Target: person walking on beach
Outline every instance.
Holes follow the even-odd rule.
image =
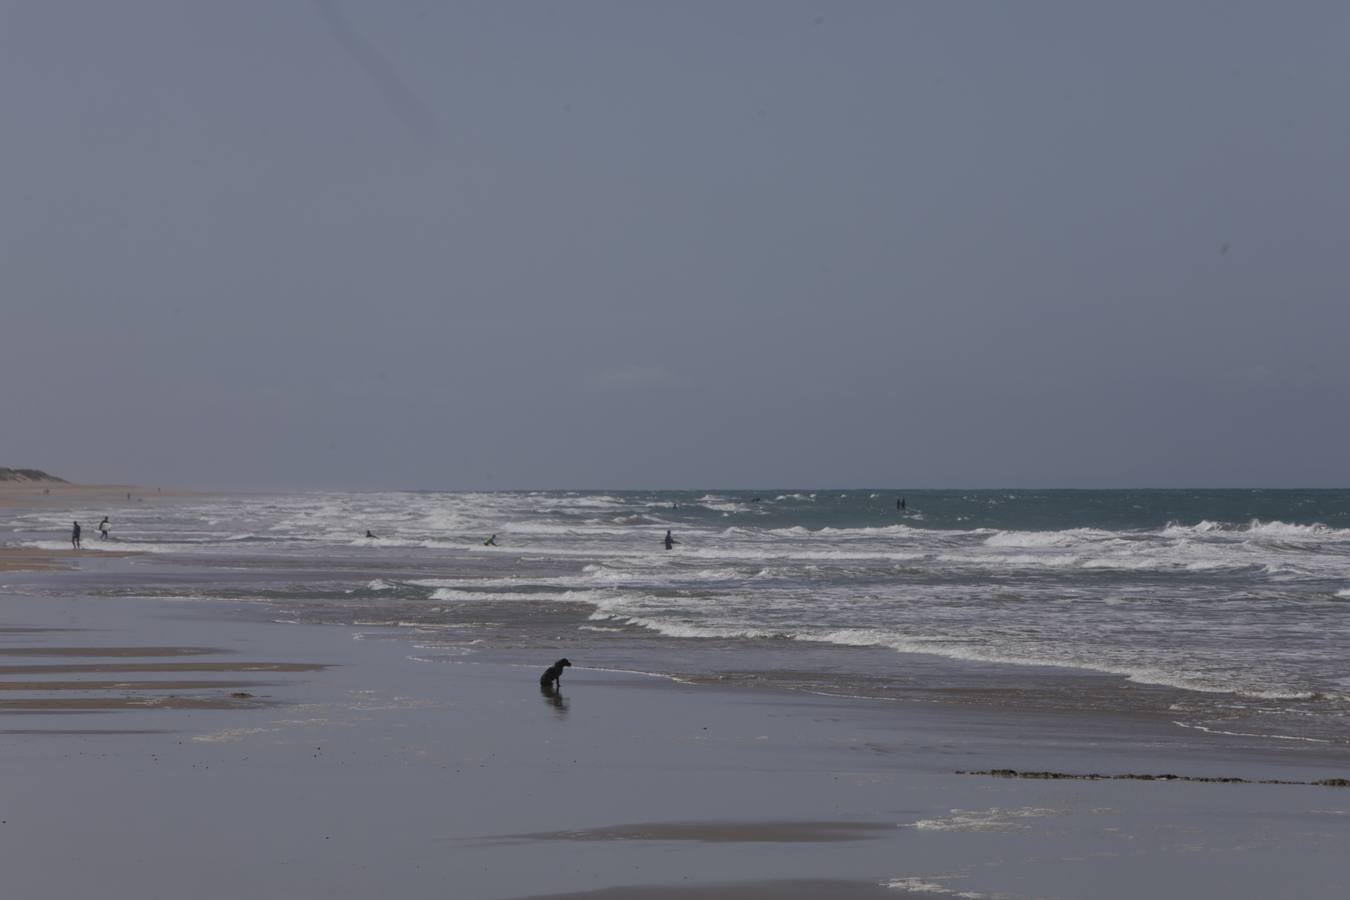
[[[78,521],[74,521],[71,536],[71,541],[73,548],[77,550],[81,548],[81,527]]]
[[[681,543],[673,538],[671,530],[667,530],[664,540],[664,546],[666,550],[671,550],[674,544]]]
[[[109,517],[105,516],[99,524],[98,529],[101,540],[107,540],[109,536],[109,527],[110,529]]]

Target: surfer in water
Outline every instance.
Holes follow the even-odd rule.
[[[681,543],[673,538],[671,530],[667,530],[663,543],[666,550],[671,550],[674,544]]]
[[[896,507],[898,512],[905,512],[907,508],[906,498],[902,497],[897,500]]]
[[[496,534],[494,533],[487,539],[483,541],[483,546],[497,546],[496,539]]]
[[[375,539],[376,537],[368,528],[365,534],[365,538],[370,539]]]

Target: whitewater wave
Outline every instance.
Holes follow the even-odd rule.
[[[1300,541],[1327,540],[1350,541],[1350,529],[1333,528],[1321,523],[1301,524],[1253,519],[1242,525],[1237,525],[1206,520],[1190,526],[1174,522],[1170,523],[1160,532],[1167,537],[1187,537],[1221,535]]]
[[[1057,531],[1032,532],[1018,531],[1001,531],[991,535],[983,541],[989,547],[1024,548],[1060,547],[1100,541],[1113,540],[1119,537],[1119,533],[1082,528]]]
[[[470,602],[506,602],[513,601],[536,602],[577,602],[594,604],[604,598],[600,593],[581,590],[568,590],[548,592],[473,591],[450,588],[439,588],[432,592],[429,599],[439,601]]]

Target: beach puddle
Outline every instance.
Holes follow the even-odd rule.
[[[858,840],[875,837],[896,827],[884,823],[816,821],[799,822],[684,822],[627,824],[588,829],[530,833],[507,836],[527,840],[602,841],[688,841],[710,843],[822,843]]]
[[[120,658],[147,658],[218,654],[223,655],[232,652],[224,649],[200,647],[122,647],[118,646],[100,647],[6,647],[0,646],[0,656],[75,657]]]

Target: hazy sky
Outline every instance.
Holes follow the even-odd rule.
[[[207,487],[1346,486],[1350,450],[1350,3],[1330,2],[593,2],[0,0],[0,465],[43,467],[73,479]]]

